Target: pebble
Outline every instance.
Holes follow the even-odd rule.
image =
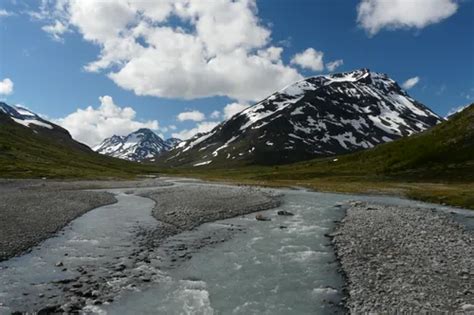
[[[328,234],[334,244],[337,256],[347,280],[347,295],[346,306],[350,313],[407,313],[446,312],[451,313],[472,311],[474,306],[474,296],[470,279],[470,271],[474,270],[474,235],[446,215],[422,209],[366,203],[355,201],[347,211],[345,218],[338,224],[335,231]]]

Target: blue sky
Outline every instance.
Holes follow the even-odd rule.
[[[242,0],[237,7],[231,0],[202,1],[193,8],[193,0],[163,1],[162,7],[130,5],[127,0],[105,1],[108,6],[102,10],[88,0],[8,1],[0,2],[0,83],[7,78],[13,83],[12,89],[0,90],[0,98],[11,104],[21,104],[62,124],[79,140],[92,144],[113,133],[123,133],[140,126],[151,127],[164,136],[179,135],[184,137],[211,127],[224,118],[224,109],[227,105],[227,115],[252,103],[302,76],[330,73],[328,62],[343,60],[343,65],[336,68],[334,72],[365,68],[386,73],[401,84],[412,77],[416,83],[408,93],[443,116],[454,107],[474,102],[474,0],[414,0],[407,6],[407,0],[266,0]],[[88,113],[76,111],[92,106]],[[198,58],[204,58],[209,63],[199,64]],[[180,1],[188,6],[172,7]],[[122,46],[130,39],[134,45]],[[124,107],[133,107],[134,114]],[[100,104],[107,104],[99,111]]]

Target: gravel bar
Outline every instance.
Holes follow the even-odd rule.
[[[347,298],[346,305],[351,313],[364,313],[368,312],[383,313],[455,312],[474,313],[474,239],[472,231],[468,231],[444,214],[425,209],[412,208],[355,202],[334,232],[330,234],[343,271],[347,279]]]
[[[0,261],[5,260],[9,258],[22,253],[53,235],[65,226],[71,221],[88,211],[97,207],[116,202],[115,198],[112,194],[104,192],[76,191],[30,191],[18,190],[0,194]]]
[[[85,191],[92,189],[106,189],[130,187],[134,188],[157,187],[169,186],[173,184],[161,178],[146,178],[138,180],[81,180],[77,181],[65,180],[35,179],[0,179],[0,262],[23,253],[53,235],[73,220],[86,212],[95,208],[117,202],[112,193],[96,191]]]
[[[189,230],[204,223],[233,217],[250,213],[274,208],[280,205],[280,198],[276,195],[255,187],[243,186],[233,186],[202,184],[177,186],[146,193],[141,196],[153,199],[156,203],[152,214],[157,220],[175,227],[180,231]]]

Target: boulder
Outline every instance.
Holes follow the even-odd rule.
[[[255,217],[256,220],[261,221],[271,221],[271,219],[262,215],[263,214],[257,214]]]

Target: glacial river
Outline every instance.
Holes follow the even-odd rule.
[[[86,273],[92,279],[103,279],[114,294],[114,299],[95,305],[93,298],[87,300],[88,305],[81,311],[88,313],[111,314],[333,314],[345,312],[341,305],[343,281],[329,239],[325,236],[344,215],[344,204],[351,200],[363,200],[428,208],[427,211],[453,211],[455,219],[463,222],[470,229],[474,228],[474,217],[467,211],[390,197],[357,196],[311,192],[300,190],[279,190],[284,195],[282,206],[261,213],[272,220],[264,222],[255,220],[255,214],[204,224],[194,230],[171,237],[163,246],[172,243],[186,244],[210,234],[219,236],[233,227],[239,227],[229,240],[204,247],[192,253],[190,259],[167,265],[166,252],[158,247],[148,257],[154,258],[147,263],[132,264],[129,258],[136,254],[136,228],[157,228],[158,222],[150,215],[154,202],[149,199],[130,194],[125,189],[110,190],[117,195],[118,203],[98,208],[87,213],[74,221],[55,237],[49,239],[25,255],[0,263],[0,314],[8,314],[13,311],[34,311],[56,303],[65,303],[66,293],[59,283]],[[278,209],[292,212],[294,216],[277,216]],[[112,272],[117,265],[124,266],[120,272]]]

